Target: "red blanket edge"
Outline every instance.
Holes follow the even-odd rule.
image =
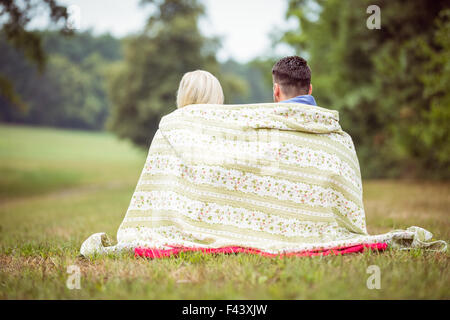
[[[168,257],[179,254],[181,252],[191,252],[200,251],[205,254],[223,254],[240,253],[255,254],[267,257],[287,257],[292,256],[307,257],[316,256],[339,255],[354,253],[359,253],[365,250],[378,251],[384,251],[387,247],[387,243],[371,243],[367,244],[361,244],[344,247],[336,247],[327,249],[309,250],[294,252],[288,252],[276,254],[265,252],[257,249],[234,246],[230,246],[218,248],[186,247],[174,247],[171,249],[160,249],[141,247],[134,248],[135,257],[143,257],[152,259]]]

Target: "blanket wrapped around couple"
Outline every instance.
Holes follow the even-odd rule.
[[[163,117],[151,144],[146,161],[125,217],[117,232],[117,245],[107,245],[107,236],[103,233],[94,234],[83,243],[80,254],[107,253],[132,249],[138,255],[156,257],[183,250],[201,250],[211,252],[235,248],[266,254],[295,254],[328,252],[333,249],[340,250],[357,246],[373,248],[395,247],[400,248],[427,248],[433,250],[446,250],[447,244],[444,240],[431,242],[432,234],[422,228],[414,227],[378,235],[368,235],[363,204],[363,191],[358,160],[351,137],[340,128],[338,111],[296,103],[268,103],[244,105],[191,105],[177,110]]]

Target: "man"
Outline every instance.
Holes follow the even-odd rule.
[[[292,103],[299,103],[317,106],[314,97],[310,94],[312,93],[311,76],[311,71],[307,63],[307,61],[300,57],[296,56],[290,56],[281,59],[276,63],[272,69],[273,85],[273,97],[275,102]]]

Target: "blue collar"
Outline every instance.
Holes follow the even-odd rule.
[[[285,103],[300,103],[310,105],[317,106],[316,102],[313,96],[311,95],[302,95],[286,100],[280,102]]]

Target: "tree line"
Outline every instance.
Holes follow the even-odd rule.
[[[281,35],[279,41],[294,47],[299,54],[306,54],[312,69],[314,91],[319,104],[340,111],[341,125],[353,136],[364,177],[391,177],[408,176],[426,178],[450,178],[450,12],[447,1],[439,0],[432,1],[422,0],[409,1],[397,0],[351,0],[347,1],[327,0],[289,0],[287,16],[298,22],[298,27]],[[365,10],[371,5],[378,5],[381,13],[381,29],[367,29],[366,21],[369,16]]]

